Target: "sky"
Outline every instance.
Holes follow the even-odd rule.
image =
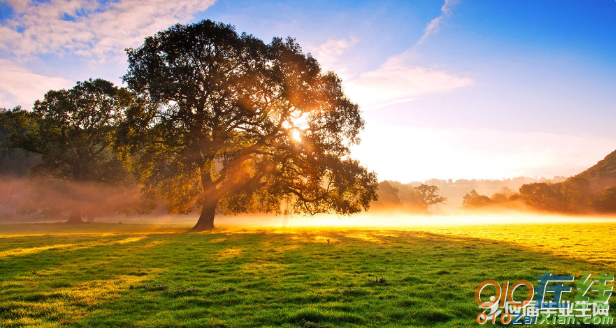
[[[18,105],[28,109],[50,89],[70,88],[78,81],[102,77],[120,85],[127,68],[125,48],[138,47],[146,37],[177,23],[184,24],[206,19],[232,24],[241,32],[246,32],[269,42],[272,37],[293,37],[327,69],[335,71],[343,80],[344,89],[349,98],[360,105],[366,122],[361,144],[352,148],[352,156],[377,173],[379,178],[406,182],[430,179],[497,179],[521,176],[539,177],[570,176],[581,172],[616,149],[616,0],[440,0],[328,1],[142,0],[0,0],[0,107],[11,108]]]

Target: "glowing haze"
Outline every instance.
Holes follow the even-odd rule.
[[[499,178],[503,177],[573,175],[592,165],[616,148],[616,42],[616,1],[547,0],[522,2],[465,0],[425,1],[271,1],[267,2],[212,0],[143,1],[133,0],[0,0],[0,107],[29,107],[49,89],[70,87],[78,80],[100,77],[119,83],[127,68],[123,48],[138,46],[145,37],[176,23],[188,23],[207,18],[236,25],[237,29],[267,40],[274,36],[292,36],[327,69],[336,71],[343,79],[346,93],[364,109],[366,121],[362,144],[353,149],[353,156],[378,173],[380,179],[393,179],[405,182],[435,178]]]

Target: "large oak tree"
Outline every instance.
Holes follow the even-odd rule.
[[[166,200],[170,212],[187,213],[200,208],[201,215],[193,231],[213,229],[215,213],[270,212],[280,213],[283,201],[289,203],[293,211],[312,214],[332,211],[343,214],[355,213],[368,208],[370,201],[375,199],[376,176],[349,157],[349,147],[359,142],[358,134],[364,125],[359,108],[344,95],[340,80],[335,73],[322,71],[316,59],[304,53],[294,40],[275,38],[269,45],[250,35],[237,33],[232,26],[206,20],[192,25],[177,25],[146,39],[143,45],[135,49],[128,49],[129,70],[123,79],[144,101],[144,107],[130,111],[123,129],[127,148],[130,152],[135,169],[150,192]]]

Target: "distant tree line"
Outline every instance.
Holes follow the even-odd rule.
[[[517,193],[507,188],[495,193],[490,197],[478,194],[474,189],[463,197],[463,208],[468,209],[504,208],[519,208],[521,204],[535,210],[550,212],[578,214],[589,213],[616,213],[616,186],[607,187],[602,190],[592,190],[590,180],[577,176],[558,183],[539,183],[523,184]]]
[[[476,190],[480,192],[489,194],[501,192],[504,188],[511,190],[516,190],[524,184],[539,182],[553,183],[566,180],[564,177],[557,177],[549,180],[545,178],[515,177],[515,178],[499,180],[477,179],[462,179],[456,180],[432,179],[421,182],[417,181],[408,183],[402,183],[398,181],[389,180],[380,182],[378,191],[379,197],[379,201],[373,203],[378,207],[389,207],[394,206],[411,211],[423,211],[417,205],[416,189],[422,185],[430,186],[435,189],[440,197],[446,198],[445,200],[429,207],[433,209],[437,207],[441,210],[457,210],[463,206],[463,197],[471,190]]]
[[[433,205],[446,206],[450,210],[461,209],[468,210],[504,209],[517,210],[535,210],[547,212],[576,214],[595,213],[616,213],[616,151],[589,169],[573,177],[567,178],[558,176],[553,179],[521,177],[499,180],[447,180],[433,179],[422,182],[413,182],[405,184],[397,181],[381,181],[378,186],[377,193],[380,199],[374,203],[376,208],[393,208],[421,212],[429,210]]]
[[[405,185],[395,181],[386,181],[379,182],[377,189],[378,200],[374,202],[377,208],[381,208],[405,210],[416,212],[428,212],[432,206],[437,206],[445,202],[448,198],[439,195],[439,189],[437,186],[422,184],[415,187],[411,185]]]

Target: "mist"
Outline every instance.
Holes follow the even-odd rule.
[[[117,186],[113,187],[102,183],[90,183],[67,181],[40,180],[14,177],[0,176],[0,221],[65,221],[72,212],[76,211],[85,219],[92,221],[97,218],[106,217],[118,214],[125,215],[137,215],[148,211],[151,205],[143,197],[138,186],[134,185]]]
[[[157,204],[152,200],[145,201],[137,185],[112,187],[103,184],[68,182],[41,183],[31,179],[6,176],[0,176],[0,222],[51,222],[66,221],[73,209],[79,209],[86,221],[160,224],[186,226],[194,225],[198,217],[198,211],[185,215],[168,215],[161,204],[156,211],[152,211]],[[569,215],[539,211],[520,202],[510,202],[505,206],[495,205],[482,208],[466,209],[459,206],[436,206],[426,211],[401,202],[374,201],[368,211],[353,215],[318,214],[313,216],[301,214],[278,215],[266,214],[218,215],[220,227],[298,228],[307,227],[351,228],[406,228],[416,226],[474,225],[547,223],[616,222],[616,217],[598,214]],[[458,204],[462,203],[462,199],[455,198],[446,200]],[[491,189],[495,189],[496,182],[492,181]]]

